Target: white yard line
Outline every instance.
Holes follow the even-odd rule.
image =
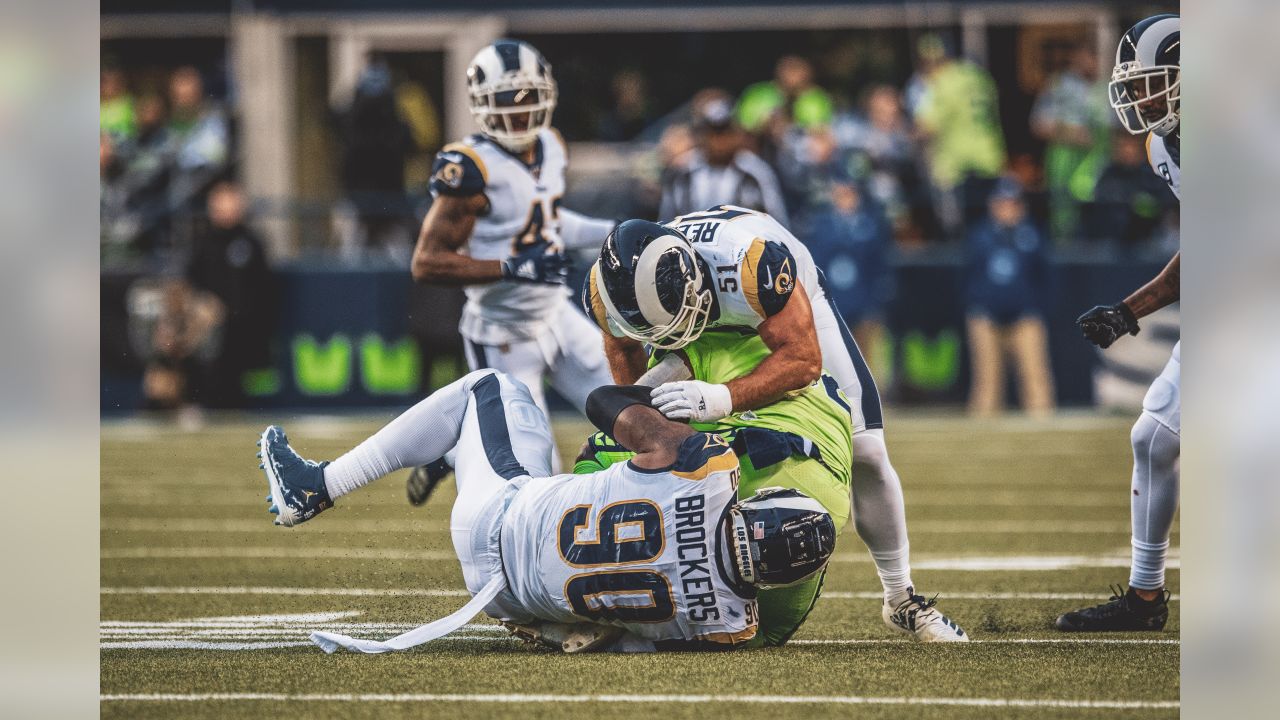
[[[101,595],[258,595],[315,596],[396,597],[470,597],[466,590],[416,588],[331,588],[244,586],[206,586],[202,587],[162,586],[138,586],[134,587],[101,587]],[[1106,600],[1107,596],[1102,594],[1036,592],[1016,593],[941,592],[940,599],[1008,601],[1029,600]],[[820,596],[825,599],[858,600],[877,600],[883,598],[880,592],[827,591]],[[1181,597],[1175,593],[1170,599],[1177,602]]]
[[[430,703],[453,702],[525,704],[532,703],[593,703],[766,704],[910,705],[938,706],[1118,709],[1178,709],[1179,701],[1150,701],[1051,699],[880,697],[869,696],[687,695],[589,695],[535,694],[296,694],[274,693],[208,693],[204,694],[101,694],[101,702],[182,702],[235,701]]]
[[[954,534],[1065,535],[1129,534],[1130,528],[1129,521],[1121,519],[1110,521],[1088,520],[919,520],[911,522],[909,530],[918,533]],[[217,532],[238,533],[279,532],[264,514],[262,519],[240,518],[214,519],[160,519],[152,517],[130,517],[106,518],[101,521],[101,529],[105,531],[144,532]],[[384,533],[423,533],[444,534],[449,530],[445,522],[422,520],[350,520],[326,529],[337,532]]]
[[[236,558],[253,559],[288,559],[311,558],[434,561],[456,560],[456,554],[450,550],[415,550],[387,548],[317,547],[194,547],[144,547],[105,549],[101,551],[100,558],[104,560],[143,559],[193,559],[197,558],[216,559]]]
[[[178,559],[301,559],[419,561],[449,562],[455,559],[455,554],[448,550],[416,550],[397,548],[371,548],[309,545],[300,547],[254,546],[208,547],[203,546],[106,548],[99,553],[102,560]],[[972,572],[1053,571],[1093,568],[1126,568],[1130,563],[1128,552],[1102,555],[984,555],[945,557],[916,556],[912,568],[920,570]],[[833,554],[831,561],[836,563],[871,564],[871,559],[865,552],[846,552]],[[1180,569],[1180,559],[1175,556],[1166,561],[1168,569]]]

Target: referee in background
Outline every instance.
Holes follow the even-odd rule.
[[[785,227],[790,225],[777,176],[766,162],[746,147],[746,135],[734,120],[732,105],[728,96],[720,91],[709,91],[694,99],[693,124],[695,147],[686,163],[681,166],[668,168],[663,179],[659,218],[664,222],[680,215],[704,210],[719,205],[728,204],[766,212]]]

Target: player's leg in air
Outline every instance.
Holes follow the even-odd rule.
[[[470,553],[470,534],[478,513],[493,494],[506,488],[508,482],[520,476],[550,476],[552,438],[546,416],[536,407],[526,386],[513,378],[491,370],[475,371],[431,394],[334,462],[319,463],[304,459],[291,448],[283,428],[269,426],[259,440],[260,454],[271,492],[269,499],[278,525],[292,526],[308,520],[331,506],[340,497],[396,470],[430,463],[456,448],[458,497],[451,518],[451,527],[469,588],[475,592],[464,553]]]
[[[1117,590],[1109,602],[1066,613],[1056,620],[1057,629],[1070,632],[1113,631],[1161,631],[1167,622],[1169,593],[1165,588],[1165,570],[1171,530],[1179,499],[1180,415],[1180,342],[1161,374],[1153,383],[1143,400],[1143,412],[1130,432],[1134,460],[1131,487],[1132,559],[1129,589],[1122,593]]]
[[[824,294],[813,302],[814,322],[822,352],[824,369],[837,381],[850,402],[853,424],[852,451],[852,499],[855,528],[871,554],[884,590],[882,618],[889,627],[926,642],[967,641],[968,635],[915,590],[910,571],[908,534],[901,481],[890,460],[884,435],[882,409],[875,381],[850,332],[834,304]]]
[[[464,339],[464,356],[472,372],[488,369],[496,370],[517,380],[526,387],[533,403],[546,415],[547,411],[545,395],[543,389],[543,378],[549,369],[543,347],[546,343],[540,337],[501,345],[488,346]],[[415,467],[407,480],[406,490],[409,501],[414,505],[423,505],[438,485],[453,473],[452,458],[440,457],[433,462]],[[553,444],[552,451],[552,469],[559,469],[559,459]]]

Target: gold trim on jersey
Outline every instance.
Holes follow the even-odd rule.
[[[597,324],[603,332],[608,330],[607,312],[602,301],[598,287],[597,277],[598,273],[598,266],[593,263],[589,276],[589,297],[592,313]]]
[[[741,273],[743,282],[742,287],[743,293],[750,307],[763,321],[767,316],[758,298],[758,270],[765,247],[765,241],[758,237],[753,239],[743,259]]]
[[[562,527],[568,515],[580,508],[587,508],[588,524],[574,525],[572,532],[572,545],[600,545],[602,533],[601,521],[605,512],[610,508],[619,505],[638,503],[647,504],[657,511],[659,532],[661,536],[661,544],[657,552],[649,557],[628,561],[580,564],[569,561],[559,543],[558,531],[556,541],[558,551],[565,564],[575,568],[589,568],[613,566],[623,567],[652,562],[661,557],[665,550],[666,540],[665,517],[659,504],[651,500],[643,498],[634,498],[611,503],[603,507],[595,516],[596,533],[593,540],[579,540],[578,532],[579,528],[589,528],[592,504],[582,504],[574,506],[565,511],[556,525],[557,529]],[[614,523],[614,542],[634,542],[646,540],[643,531],[643,520]],[[640,524],[642,532],[641,537],[619,541],[617,537],[619,527]]]
[[[700,481],[706,478],[710,473],[735,470],[739,465],[738,458],[731,449],[727,448],[725,452],[711,457],[699,468],[693,471],[685,472],[671,470],[672,475],[691,481]]]
[[[440,152],[458,152],[468,157],[474,162],[481,174],[486,185],[488,185],[488,176],[487,167],[478,152],[471,147],[461,143],[451,143],[443,148]]]
[[[752,623],[752,625],[740,631],[734,633],[724,632],[716,632],[703,634],[695,636],[697,640],[721,644],[727,644],[734,645],[751,640],[755,637],[758,631],[758,625]]]
[[[1149,132],[1144,143],[1145,147],[1146,155],[1149,165],[1153,165],[1151,145],[1155,134],[1154,132]]]

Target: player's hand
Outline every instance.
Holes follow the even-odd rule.
[[[712,384],[694,380],[664,383],[651,392],[652,404],[669,419],[693,422],[709,422],[718,420],[732,413],[733,407],[731,394],[727,386],[722,384]]]
[[[1140,330],[1136,316],[1123,302],[1108,306],[1097,306],[1080,316],[1076,321],[1086,339],[1103,349],[1107,348],[1124,334],[1136,335]]]
[[[571,265],[570,257],[557,245],[533,247],[504,259],[501,264],[503,278],[516,281],[542,284],[561,285],[566,282]]]

